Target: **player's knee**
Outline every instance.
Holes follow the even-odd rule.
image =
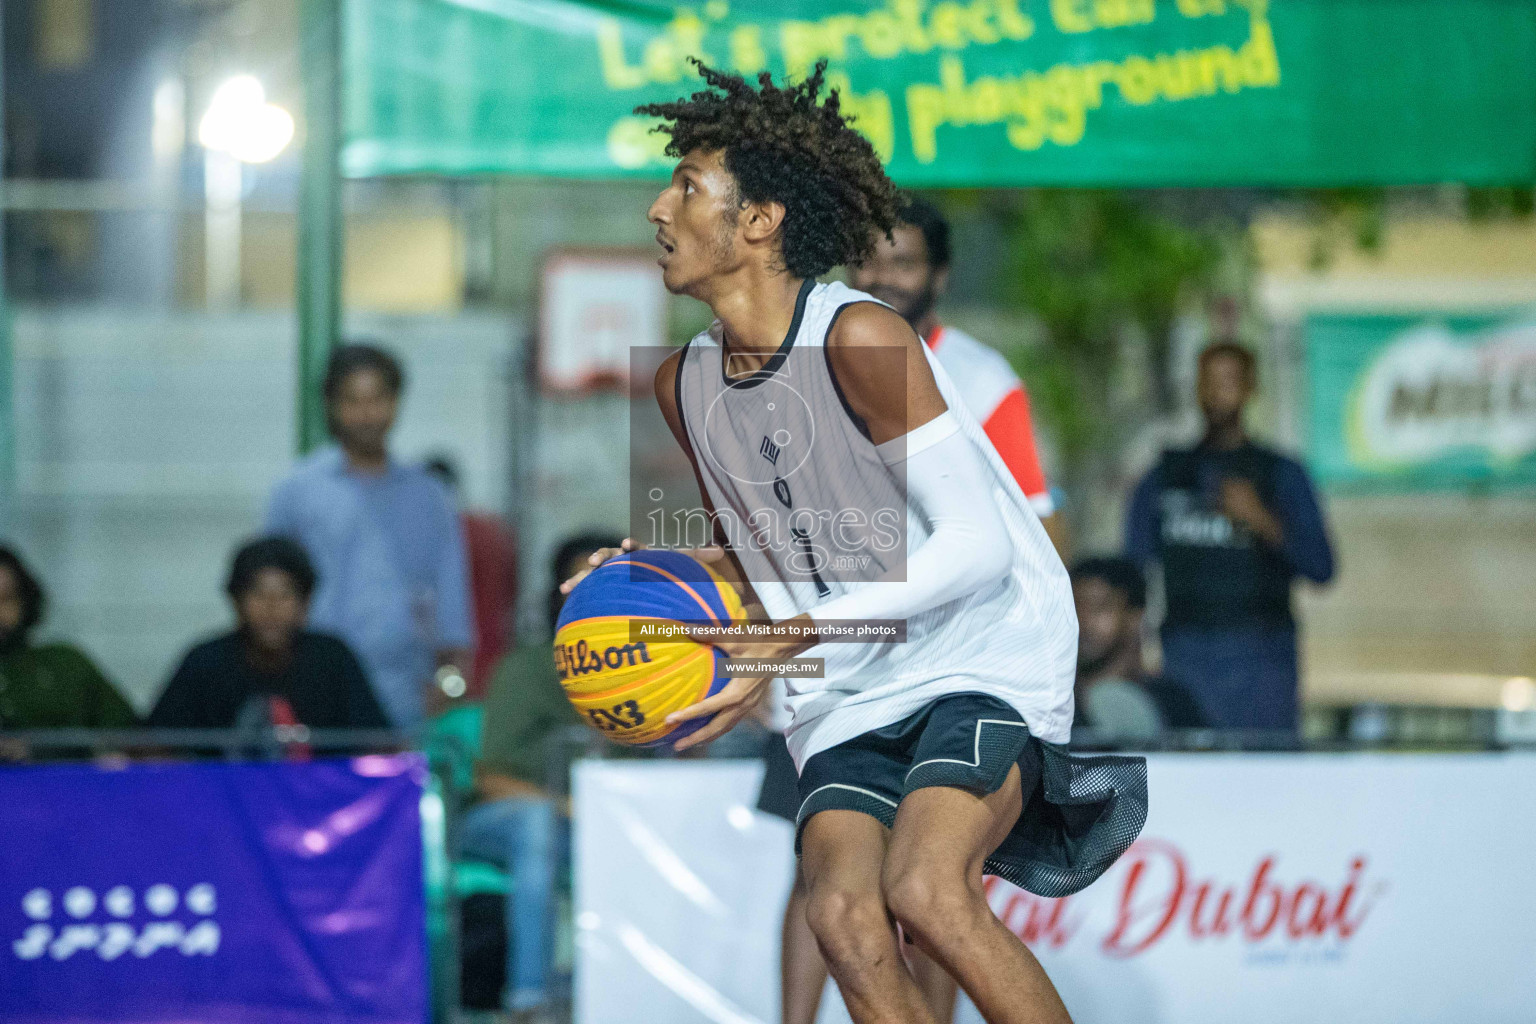
[[[884,906],[878,894],[833,889],[829,891],[813,890],[808,901],[806,912],[807,922],[826,958],[839,965],[852,966],[879,958],[883,931],[890,929]]]
[[[965,927],[974,915],[977,897],[969,888],[962,873],[939,864],[917,862],[889,867],[882,880],[882,895],[890,912],[907,932],[919,937],[934,937],[953,933]]]

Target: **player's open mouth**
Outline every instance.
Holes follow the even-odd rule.
[[[664,262],[667,256],[669,256],[675,251],[675,247],[671,244],[659,233],[656,236],[656,240],[664,250],[663,256],[659,258],[658,262]]]

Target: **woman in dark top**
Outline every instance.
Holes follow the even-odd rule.
[[[148,718],[151,727],[226,728],[254,721],[263,724],[301,724],[315,728],[386,728],[387,722],[356,657],[340,639],[303,629],[316,575],[303,549],[289,539],[273,537],[258,540],[241,547],[234,559],[227,587],[239,623],[234,631],[195,646],[185,657]]]
[[[106,729],[129,728],[138,723],[134,711],[91,660],[78,647],[62,642],[32,644],[32,633],[43,618],[47,602],[43,587],[14,550],[0,545],[0,730],[74,727]]]

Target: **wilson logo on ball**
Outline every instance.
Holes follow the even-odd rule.
[[[620,646],[610,646],[600,651],[592,649],[584,639],[574,644],[556,643],[554,657],[559,678],[563,681],[569,677],[623,667],[632,667],[641,662],[650,664],[651,658],[645,642],[631,643]]]

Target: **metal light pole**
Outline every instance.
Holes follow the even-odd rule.
[[[299,210],[297,306],[299,332],[296,405],[298,412],[297,437],[300,454],[326,441],[327,433],[320,386],[327,360],[340,332],[342,227],[339,170],[341,0],[301,0],[300,47],[304,81],[305,136]]]

